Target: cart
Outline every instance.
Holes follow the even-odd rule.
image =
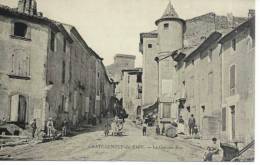
[[[227,143],[220,143],[220,146],[223,150],[223,159],[221,160],[226,161],[238,161],[237,157],[238,158],[240,156],[255,144],[255,143],[254,139],[253,141],[240,150],[239,150],[237,146],[237,142],[235,142],[236,146],[231,145]]]
[[[124,131],[123,133],[123,127],[124,123],[122,119],[119,119],[117,120],[111,123],[113,124],[111,124],[112,130],[112,136],[123,136]]]

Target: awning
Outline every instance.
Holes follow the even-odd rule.
[[[152,105],[149,106],[144,108],[144,110],[143,108],[144,116],[148,115],[150,113],[154,113],[152,114],[157,113],[158,113],[158,104],[159,106],[158,101]]]

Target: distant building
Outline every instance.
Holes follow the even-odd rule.
[[[200,133],[203,138],[210,139],[213,137],[217,137],[229,142],[236,141],[248,142],[254,138],[254,52],[255,32],[253,11],[250,11],[249,18],[239,18],[235,17],[229,18],[211,13],[184,21],[178,15],[170,2],[166,10],[161,18],[156,21],[158,30],[147,33],[141,33],[140,46],[140,50],[143,54],[143,86],[142,107],[144,115],[153,107],[158,113],[157,121],[161,124],[164,125],[178,120],[180,115],[184,118],[186,127],[190,115],[194,114]]]
[[[122,90],[123,96],[122,94],[123,102],[123,106],[125,109],[131,120],[135,121],[137,117],[141,118],[141,112],[142,88],[142,69],[140,68],[136,68],[134,69],[122,70]]]
[[[120,82],[122,79],[122,70],[127,69],[131,69],[135,68],[135,62],[136,56],[132,55],[122,54],[116,54],[114,58],[114,63],[106,67],[109,75],[115,81],[117,85],[116,84],[115,94],[118,99],[121,99],[122,97],[122,87]]]
[[[70,122],[72,127],[76,127],[80,121],[91,119],[94,114],[101,116],[102,112],[106,112],[108,107],[108,101],[114,94],[114,83],[109,79],[101,58],[88,46],[74,26],[57,22],[43,16],[42,13],[37,12],[36,0],[19,0],[18,4],[18,8],[10,8],[6,6],[0,6],[0,106],[0,119],[5,118],[8,123],[12,123],[28,129],[30,123],[33,119],[37,120],[38,128],[44,128],[49,117],[53,118],[56,129],[60,129],[62,125],[63,120],[66,119]]]

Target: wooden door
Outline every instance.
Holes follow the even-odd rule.
[[[19,98],[18,114],[18,122],[21,123],[26,123],[26,116],[27,106],[26,97],[20,95]]]

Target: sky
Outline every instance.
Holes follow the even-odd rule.
[[[136,55],[136,66],[141,67],[142,56],[139,52],[139,34],[142,32],[147,32],[156,29],[154,22],[161,16],[170,0],[37,0],[38,6],[38,11],[43,12],[43,15],[51,19],[72,25],[76,27],[88,45],[104,59],[104,64],[107,65],[113,63],[113,56],[118,53]],[[175,9],[181,18],[186,19],[198,16],[210,12],[214,12],[219,15],[226,15],[231,12],[236,16],[247,17],[248,9],[255,9],[255,0],[171,0],[172,3]],[[17,7],[18,0],[0,0],[0,4],[12,7]]]

